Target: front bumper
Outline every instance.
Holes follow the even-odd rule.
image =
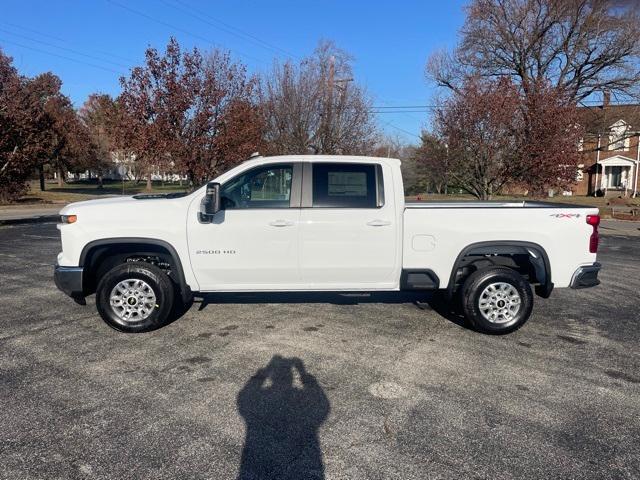
[[[83,267],[68,267],[55,265],[54,272],[54,281],[58,289],[73,298],[84,297],[83,292]]]
[[[580,267],[576,270],[571,280],[570,287],[576,289],[592,287],[600,284],[598,277],[598,273],[601,268],[601,264],[597,262],[594,264]]]

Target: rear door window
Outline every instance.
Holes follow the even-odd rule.
[[[313,167],[313,189],[312,206],[323,208],[376,208],[378,204],[378,186],[376,176],[376,166],[371,164],[315,163]]]

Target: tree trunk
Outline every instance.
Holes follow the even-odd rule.
[[[58,185],[59,187],[63,187],[64,185],[64,172],[62,167],[58,167]]]
[[[97,186],[98,189],[102,189],[103,187],[103,176],[101,172],[99,172],[97,176],[98,185]]]
[[[151,173],[148,173],[146,183],[146,189],[147,191],[151,191],[152,190],[152,186]]]
[[[38,167],[39,181],[40,189],[41,191],[45,191],[45,181],[43,165],[41,163]]]

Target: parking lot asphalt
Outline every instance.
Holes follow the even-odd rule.
[[[195,303],[183,317],[151,334],[126,335],[110,330],[98,317],[92,299],[81,307],[54,288],[51,269],[60,245],[54,223],[0,227],[0,478],[241,478],[414,479],[437,478],[639,478],[640,472],[640,361],[639,346],[640,237],[603,235],[599,257],[604,266],[599,287],[582,290],[556,290],[547,301],[536,297],[533,316],[521,330],[506,336],[483,336],[437,313],[423,297],[398,294],[357,295],[215,294]]]

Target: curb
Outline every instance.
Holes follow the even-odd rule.
[[[40,215],[42,216],[27,217],[23,218],[5,219],[0,219],[0,226],[13,225],[30,224],[37,223],[56,222],[60,220],[60,215]]]

